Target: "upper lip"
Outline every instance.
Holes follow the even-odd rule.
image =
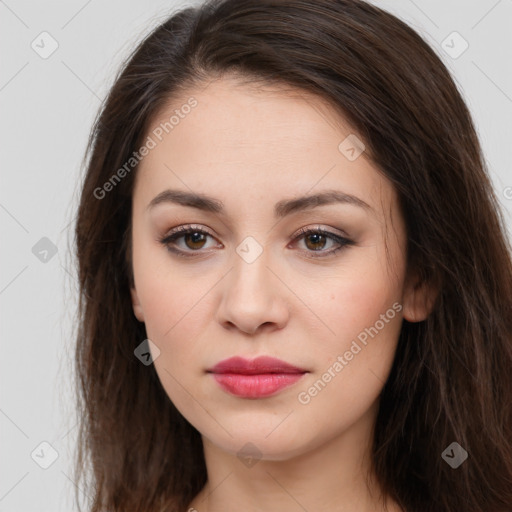
[[[229,373],[251,375],[274,373],[284,374],[285,373],[291,374],[300,373],[306,373],[307,370],[299,368],[283,361],[269,356],[261,356],[255,359],[250,360],[240,357],[232,357],[218,363],[213,367],[207,370],[207,372],[221,374]]]

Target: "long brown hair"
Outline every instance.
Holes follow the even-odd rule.
[[[440,289],[431,315],[420,323],[403,322],[393,368],[382,392],[373,445],[373,465],[382,488],[408,512],[502,512],[512,508],[512,264],[504,220],[490,182],[471,116],[450,74],[434,51],[415,31],[394,16],[360,0],[217,0],[179,11],[152,32],[130,55],[105,101],[91,133],[75,233],[80,288],[76,353],[77,392],[80,427],[75,476],[92,496],[91,512],[183,511],[207,479],[200,433],[180,415],[162,388],[153,366],[144,366],[134,355],[134,350],[146,337],[145,326],[134,317],[129,290],[133,282],[131,262],[131,201],[136,170],[125,165],[144,141],[150,123],[171,98],[229,72],[257,81],[285,84],[325,99],[357,129],[369,155],[398,191],[408,234],[408,269],[415,269],[420,279]],[[455,470],[446,463],[441,454],[454,441],[467,451],[470,457]],[[127,172],[108,187],[104,186],[123,165]]]

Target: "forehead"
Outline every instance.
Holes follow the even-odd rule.
[[[268,86],[256,86],[231,78],[223,78],[211,82],[205,87],[192,88],[180,97],[174,99],[153,119],[147,134],[156,145],[142,160],[137,171],[136,196],[143,195],[146,203],[166,187],[191,189],[221,198],[236,198],[246,203],[272,197],[276,202],[283,198],[327,188],[337,188],[348,194],[358,195],[365,201],[377,205],[394,202],[394,189],[363,151],[358,158],[348,158],[346,150],[357,136],[351,126],[325,101],[318,97],[288,87]],[[183,107],[193,104],[193,108]]]

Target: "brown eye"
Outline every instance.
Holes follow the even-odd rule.
[[[327,238],[325,235],[318,233],[313,233],[305,236],[305,243],[308,249],[315,250],[319,250],[324,248],[327,240]]]
[[[181,226],[159,240],[161,244],[165,246],[172,253],[182,256],[194,256],[202,253],[208,241],[208,238],[213,239],[215,238],[205,230],[191,226]]]
[[[316,258],[327,257],[332,255],[338,251],[355,243],[352,240],[323,229],[310,229],[306,228],[301,230],[295,240],[303,243],[305,247],[304,251],[308,257]]]
[[[183,235],[186,246],[190,249],[202,249],[206,241],[206,236],[203,232],[196,231]]]

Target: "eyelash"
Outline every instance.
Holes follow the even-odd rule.
[[[311,234],[320,234],[336,242],[339,246],[328,251],[317,251],[307,250],[303,252],[314,253],[307,257],[316,258],[322,258],[331,256],[340,250],[355,244],[352,240],[335,234],[321,228],[314,229],[308,228],[302,228],[294,239],[294,241],[301,239]],[[201,250],[193,251],[183,251],[170,245],[187,234],[196,233],[207,235],[214,238],[210,233],[200,228],[190,225],[181,226],[159,239],[159,242],[166,247],[168,251],[181,257],[196,257]],[[312,255],[316,252],[322,255]]]

